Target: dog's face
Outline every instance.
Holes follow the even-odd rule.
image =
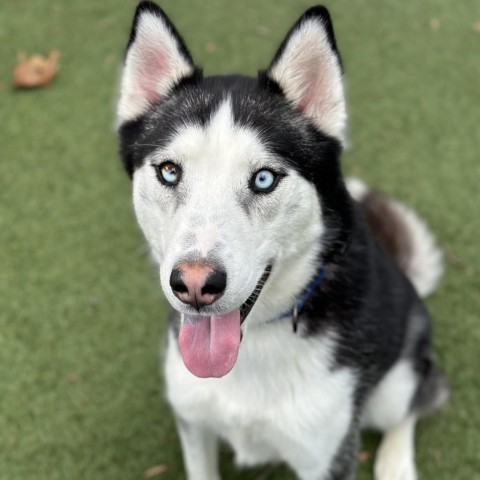
[[[133,193],[136,215],[160,269],[161,286],[172,307],[183,314],[179,345],[187,367],[197,376],[223,376],[234,366],[241,335],[240,326],[248,315],[247,325],[273,318],[292,307],[296,297],[315,273],[321,260],[338,248],[348,227],[348,209],[338,163],[345,127],[345,112],[340,60],[336,49],[328,13],[322,8],[310,9],[294,26],[268,69],[255,79],[240,77],[204,77],[194,64],[181,38],[163,12],[149,1],[138,6],[126,57],[118,115],[122,158],[133,179]]]

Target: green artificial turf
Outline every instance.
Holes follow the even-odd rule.
[[[150,467],[165,464],[169,471],[152,478],[184,479],[178,440],[168,407],[163,400],[157,354],[165,324],[165,303],[132,212],[129,181],[119,165],[114,128],[114,109],[120,66],[135,2],[107,0],[1,0],[0,13],[0,478],[11,480],[141,479]],[[416,208],[428,222],[449,254],[446,273],[440,288],[427,302],[434,319],[436,351],[451,380],[454,394],[447,410],[419,424],[417,456],[421,479],[450,480],[480,480],[480,267],[478,243],[480,236],[479,182],[480,176],[480,1],[338,1],[328,0],[344,60],[350,113],[350,148],[344,158],[344,168]],[[163,5],[185,37],[198,63],[203,64],[207,73],[252,72],[266,66],[287,29],[310,3],[304,0],[278,2],[250,0],[164,0]],[[52,48],[61,51],[61,71],[51,87],[36,91],[13,91],[9,81],[18,50],[47,54]],[[236,472],[228,454],[222,455],[223,478],[256,479],[264,470]],[[363,447],[371,458],[360,466],[359,480],[369,480],[376,436],[368,436]],[[294,478],[284,467],[268,477],[277,480]]]

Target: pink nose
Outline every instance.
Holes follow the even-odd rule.
[[[173,292],[180,301],[193,307],[197,310],[204,306],[212,304],[225,292],[227,275],[223,270],[216,270],[210,266],[200,262],[185,262],[177,265],[172,271],[170,278],[170,285]]]

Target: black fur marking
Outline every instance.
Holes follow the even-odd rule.
[[[119,136],[119,152],[122,163],[129,177],[132,178],[134,171],[139,165],[143,163],[144,158],[135,146],[144,129],[145,117],[142,117],[136,120],[124,123],[120,127],[118,132]]]
[[[420,416],[424,416],[433,413],[443,407],[449,398],[449,386],[447,376],[436,366],[431,358],[425,364],[425,368],[411,405],[411,409]]]
[[[120,153],[123,165],[131,178],[135,170],[143,164],[147,156],[168,143],[179,128],[185,123],[205,125],[218,106],[218,100],[212,97],[199,99],[195,98],[194,92],[198,91],[197,85],[203,81],[201,70],[197,68],[192,75],[181,80],[162,101],[152,104],[150,110],[138,119],[124,123],[119,127]]]
[[[267,70],[260,70],[258,73],[258,83],[260,88],[264,90],[269,92],[271,95],[284,96],[283,90],[281,87],[276,81],[269,77]]]
[[[437,366],[433,357],[429,316],[423,305],[420,305],[411,313],[406,336],[403,356],[411,360],[413,368],[419,379],[417,390],[412,400],[411,409],[418,415],[423,416],[431,413],[441,408],[448,398],[449,394],[449,388],[447,379],[445,375]]]
[[[328,480],[354,480],[356,467],[358,460],[358,454],[360,443],[360,436],[357,422],[355,420],[351,426],[336,454],[329,471]]]

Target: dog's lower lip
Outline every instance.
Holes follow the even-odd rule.
[[[262,289],[269,277],[272,269],[272,265],[270,263],[265,269],[256,286],[254,290],[248,299],[241,305],[240,309],[240,313],[241,323],[243,323],[247,317],[257,300],[260,294]]]

